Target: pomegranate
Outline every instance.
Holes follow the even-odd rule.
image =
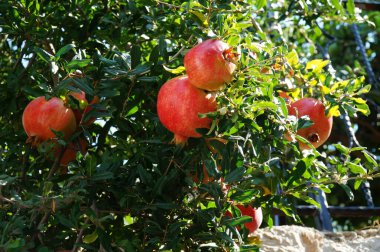
[[[180,76],[166,82],[161,88],[158,94],[157,103],[157,108],[158,116],[162,124],[170,131],[174,133],[174,142],[177,144],[182,144],[186,143],[188,138],[192,137],[198,138],[202,135],[195,131],[198,128],[209,128],[212,121],[210,118],[199,118],[198,114],[216,111],[217,106],[215,98],[212,94],[208,94],[202,90],[195,87],[190,84],[187,76]]]
[[[297,131],[298,135],[306,139],[316,148],[320,146],[327,140],[330,135],[332,127],[333,121],[332,117],[327,117],[325,114],[325,108],[322,102],[312,98],[303,98],[290,104],[289,108],[289,115],[293,115],[299,118],[303,116],[307,115],[313,123],[310,127],[304,128]],[[301,150],[305,149],[309,149],[308,145],[300,142],[299,143]]]
[[[49,100],[47,100],[42,96],[35,99],[28,104],[25,109],[22,116],[22,123],[25,131],[28,136],[28,141],[35,145],[41,142],[49,139],[56,138],[56,135],[54,131],[63,133],[65,139],[69,138],[74,132],[76,128],[76,123],[75,116],[72,110],[66,107],[61,99],[54,97]]]
[[[240,211],[242,216],[248,216],[252,217],[252,220],[253,221],[244,223],[245,229],[246,227],[250,234],[251,233],[252,233],[258,229],[262,223],[263,219],[263,216],[261,207],[255,208],[249,205],[246,207],[243,205],[236,205],[236,206]],[[224,214],[227,216],[232,217],[232,216],[231,212],[228,211]],[[239,231],[240,229],[240,227],[236,227],[238,228]]]
[[[81,125],[88,126],[92,124],[96,119],[95,117],[88,118],[84,121],[86,114],[90,112],[93,108],[93,104],[99,103],[99,97],[95,96],[89,104],[87,100],[85,92],[82,91],[78,92],[74,92],[72,91],[67,94],[71,96],[76,99],[79,103],[79,107],[75,108],[72,108],[73,111],[75,115],[77,125]]]
[[[184,58],[184,65],[191,84],[201,89],[212,91],[221,89],[225,83],[231,82],[233,78],[233,73],[236,67],[235,63],[237,60],[237,54],[233,53],[229,45],[217,39],[209,39],[199,44],[188,51]]]

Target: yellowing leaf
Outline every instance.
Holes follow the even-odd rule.
[[[288,93],[294,98],[297,99],[300,97],[301,89],[299,88],[297,88],[293,91]]]
[[[325,94],[329,94],[330,92],[330,88],[326,87],[327,86],[322,86],[321,89],[322,93]]]
[[[174,69],[169,68],[164,65],[163,64],[164,69],[169,72],[175,74],[179,74],[185,71],[185,67],[184,66],[180,66]]]
[[[189,12],[196,16],[201,21],[203,26],[208,27],[208,23],[207,18],[204,14],[199,11],[193,10],[189,10]]]
[[[328,113],[327,117],[331,117],[335,116],[336,117],[340,116],[339,107],[338,105],[331,107]]]
[[[314,79],[312,80],[308,83],[312,86],[314,86],[318,83],[317,80]]]
[[[360,98],[350,98],[354,101],[356,102],[354,103],[361,104],[366,104],[366,101],[364,99]]]
[[[347,86],[349,82],[348,80],[344,80],[346,81],[342,81],[334,83],[331,88],[331,91],[334,91],[338,89],[339,87],[339,89],[343,88]]]
[[[306,70],[311,70],[315,73],[319,73],[323,70],[321,69],[330,63],[329,62],[331,61],[327,60],[316,59],[311,61],[306,64]]]
[[[286,58],[290,66],[294,67],[298,65],[299,61],[298,55],[296,51],[294,50],[292,51],[286,55]]]

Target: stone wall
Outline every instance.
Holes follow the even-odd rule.
[[[261,247],[260,251],[267,252],[338,252],[380,252],[380,228],[363,230],[352,232],[339,232],[335,233],[327,232],[321,232],[312,228],[297,226],[275,226],[270,229],[266,228],[257,230],[254,234],[261,242]]]

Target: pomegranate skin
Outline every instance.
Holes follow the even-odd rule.
[[[242,216],[248,216],[252,217],[252,220],[253,221],[244,223],[244,226],[248,229],[249,233],[252,233],[258,229],[262,223],[263,219],[263,216],[261,207],[255,208],[249,205],[246,207],[243,205],[236,205],[236,206],[240,211]],[[232,215],[228,210],[225,215],[231,217],[232,217]],[[238,228],[240,231],[239,227]]]
[[[209,39],[197,45],[188,51],[184,58],[184,65],[191,84],[201,89],[211,91],[215,91],[223,88],[225,83],[231,82],[233,78],[233,73],[236,67],[234,63],[236,60],[236,55],[231,52],[229,45],[217,39]]]
[[[49,139],[56,138],[56,134],[52,131],[62,132],[66,139],[72,135],[76,129],[76,123],[75,116],[72,110],[64,106],[64,103],[61,99],[54,97],[47,101],[44,96],[42,96],[35,99],[28,104],[25,109],[22,116],[22,123],[25,131],[29,138],[35,138],[34,142],[45,141]]]
[[[293,115],[299,118],[303,116],[308,115],[310,119],[313,123],[310,127],[301,129],[297,131],[297,134],[308,140],[312,145],[316,148],[322,145],[327,140],[330,135],[332,128],[333,122],[333,118],[325,116],[325,107],[323,103],[313,98],[303,98],[292,103],[289,107],[289,115]],[[299,142],[300,150],[310,149],[306,144]]]
[[[167,81],[161,88],[158,94],[157,103],[157,108],[158,116],[162,124],[170,131],[174,133],[174,141],[178,144],[185,143],[189,137],[199,138],[202,135],[195,131],[198,128],[209,128],[212,121],[210,118],[199,118],[198,113],[207,113],[216,111],[217,106],[215,97],[197,88],[190,84],[187,76],[180,76]]]

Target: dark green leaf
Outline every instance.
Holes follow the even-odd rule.
[[[246,171],[247,170],[242,167],[238,167],[229,173],[225,176],[225,182],[228,183],[229,183],[241,180],[244,175]]]
[[[350,187],[344,184],[339,184],[343,189],[347,195],[350,201],[353,201],[354,199],[354,195]]]
[[[67,44],[69,45],[66,45],[58,50],[59,51],[55,54],[55,58],[58,59],[63,55],[70,51],[71,49],[75,48],[75,45],[71,44]]]

